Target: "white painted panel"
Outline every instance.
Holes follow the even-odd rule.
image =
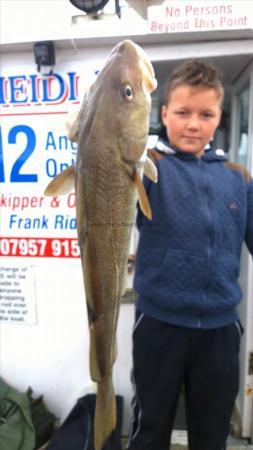
[[[242,340],[240,360],[241,368],[240,389],[237,404],[240,412],[242,424],[242,437],[251,437],[252,433],[253,405],[253,375],[249,373],[249,357],[251,352],[253,352],[253,332],[252,328],[253,318],[253,268],[252,259],[244,247],[241,260],[241,268],[240,283],[244,296],[243,300],[239,306],[239,313],[245,330]],[[251,65],[241,76],[233,88],[234,95],[232,101],[231,144],[231,155],[234,160],[244,164],[248,171],[253,174],[252,166],[253,156],[253,141],[252,137],[253,133],[252,107],[253,95],[253,66]],[[240,94],[248,87],[249,91],[248,121],[249,123],[247,137],[247,155],[241,153],[242,148],[239,130],[241,109]]]

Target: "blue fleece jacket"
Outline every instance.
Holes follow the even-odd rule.
[[[158,171],[158,183],[154,184],[144,176],[144,182],[149,198],[153,215],[152,222],[145,218],[139,210],[137,221],[140,237],[137,255],[134,287],[138,294],[137,308],[147,315],[172,324],[189,327],[215,328],[231,324],[238,318],[236,307],[242,298],[242,293],[238,283],[241,250],[244,239],[249,250],[253,255],[253,181],[241,167],[228,162],[222,151],[210,149],[200,158],[176,149],[170,149],[168,143],[159,141],[157,147],[165,149],[167,153],[155,150],[150,153],[156,163]]]

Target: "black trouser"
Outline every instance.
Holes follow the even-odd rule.
[[[168,450],[180,392],[182,384],[184,383],[189,450],[223,450],[226,446],[226,440],[229,433],[230,421],[234,403],[238,391],[239,373],[239,365],[238,356],[240,343],[241,325],[237,322],[228,326],[211,330],[193,329],[175,326],[156,320],[145,315],[138,315],[133,335],[133,379],[135,387],[135,397],[133,402],[134,418],[130,431],[129,442],[127,448],[131,450]]]

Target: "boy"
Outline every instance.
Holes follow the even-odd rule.
[[[242,295],[238,282],[241,247],[244,239],[251,254],[253,254],[253,181],[242,167],[228,162],[222,150],[216,151],[209,146],[220,120],[224,92],[220,77],[215,68],[198,60],[193,60],[179,66],[171,75],[166,87],[165,103],[162,109],[162,121],[166,128],[168,142],[160,139],[155,149],[148,151],[158,168],[158,183],[154,184],[144,179],[154,217],[150,223],[139,211],[137,220],[140,236],[136,265],[134,286],[138,294],[136,320],[133,336],[133,380],[135,385],[134,416],[127,448],[131,450],[168,450],[181,386],[184,383],[189,450],[225,450],[233,406],[238,390],[239,368],[238,356],[242,329],[236,309]]]

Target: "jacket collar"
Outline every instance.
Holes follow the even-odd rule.
[[[161,138],[157,141],[155,148],[160,152],[167,154],[173,154],[183,159],[190,160],[194,160],[198,159],[194,154],[188,153],[187,153],[173,146],[167,141]],[[215,149],[215,150],[210,146],[208,146],[203,154],[200,159],[201,159],[208,162],[219,161],[225,161],[228,159],[225,153],[222,149]]]

